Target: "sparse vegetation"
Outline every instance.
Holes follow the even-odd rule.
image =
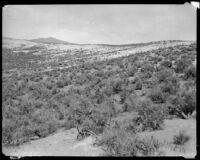
[[[180,131],[179,134],[175,135],[173,140],[173,144],[178,145],[183,145],[189,141],[190,140],[190,136],[185,133],[184,131]]]

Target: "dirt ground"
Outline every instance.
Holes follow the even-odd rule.
[[[29,142],[22,145],[18,147],[3,147],[3,152],[5,155],[12,156],[16,156],[20,157],[27,156],[98,156],[101,152],[101,150],[92,145],[94,141],[94,137],[89,137],[81,141],[76,141],[77,131],[74,127],[73,129],[67,130],[62,129],[60,130],[56,133],[45,138],[40,139]]]

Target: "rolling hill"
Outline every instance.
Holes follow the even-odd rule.
[[[30,41],[38,43],[45,43],[50,44],[48,43],[55,44],[71,44],[71,43],[57,39],[53,37],[48,37],[46,38],[42,38],[27,40]]]

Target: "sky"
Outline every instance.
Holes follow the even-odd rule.
[[[136,43],[165,40],[196,40],[196,9],[189,3],[182,5],[140,5],[136,4],[122,5],[8,5],[3,7],[3,37],[10,37],[20,39],[31,39],[45,37],[53,37],[73,43],[88,44],[86,43],[101,44],[99,43],[108,44],[121,44]]]

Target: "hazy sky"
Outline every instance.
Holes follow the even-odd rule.
[[[53,37],[70,42],[79,43],[97,43],[120,44],[144,42],[162,40],[175,40],[179,39],[184,40],[196,40],[196,9],[188,3],[184,5],[9,5],[3,8],[3,36],[4,36],[22,39],[29,39],[43,37]]]

